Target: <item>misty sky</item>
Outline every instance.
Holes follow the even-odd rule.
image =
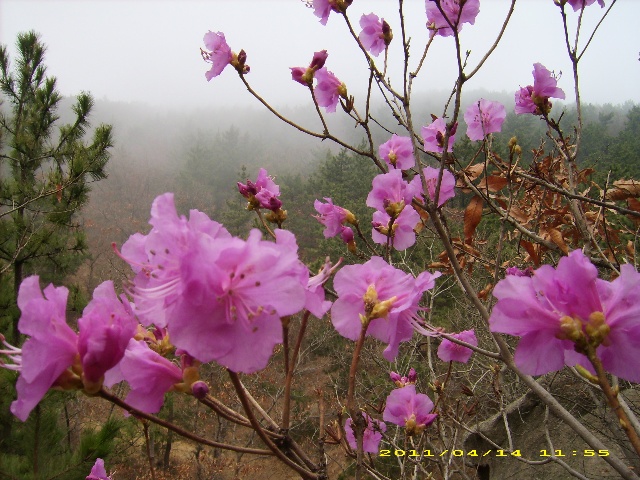
[[[306,89],[291,80],[289,66],[307,66],[314,51],[326,48],[329,53],[327,67],[346,83],[351,93],[363,92],[367,81],[364,57],[350,38],[343,19],[333,14],[325,28],[301,0],[117,1],[0,0],[0,43],[8,45],[13,58],[16,33],[34,29],[49,47],[46,60],[49,74],[57,76],[59,90],[65,95],[73,95],[83,90],[89,91],[98,99],[176,106],[255,105],[231,67],[207,84],[204,74],[208,67],[199,56],[203,34],[209,30],[224,32],[233,51],[246,50],[251,71],[247,78],[264,97],[278,106],[310,103]],[[564,72],[559,84],[567,93],[567,101],[572,99],[571,67],[567,58],[559,9],[549,0],[518,0],[515,13],[502,42],[482,71],[470,83],[467,87],[511,92],[532,82],[532,64],[538,61],[551,70]],[[619,0],[605,21],[581,63],[581,88],[584,101],[602,103],[640,102],[640,63],[638,59],[640,48],[640,0]],[[481,9],[474,26],[466,24],[461,33],[463,50],[471,49],[470,65],[474,66],[492,43],[511,3],[506,0],[481,0]],[[438,37],[415,87],[416,93],[450,89],[455,78],[453,39]],[[348,13],[358,33],[358,21],[362,13],[375,13],[387,20],[396,35],[390,49],[390,72],[399,71],[401,51],[397,3],[392,0],[355,0]],[[406,0],[407,26],[414,47],[411,66],[415,67],[427,39],[424,0]],[[595,5],[585,9],[582,46],[605,10]],[[574,24],[578,15],[566,7]]]

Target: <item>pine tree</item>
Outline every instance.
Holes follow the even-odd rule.
[[[105,168],[112,144],[111,125],[101,125],[94,129],[91,141],[83,140],[90,126],[88,119],[93,106],[93,98],[87,93],[81,92],[72,108],[74,118],[72,123],[57,127],[57,110],[63,98],[57,90],[55,77],[47,76],[44,61],[46,47],[34,31],[17,35],[17,58],[12,69],[6,46],[0,46],[0,88],[4,102],[0,118],[0,301],[12,324],[11,328],[14,339],[18,337],[16,299],[21,280],[29,274],[38,273],[44,282],[61,280],[76,269],[86,253],[86,244],[77,214],[88,199],[89,183],[106,177]]]

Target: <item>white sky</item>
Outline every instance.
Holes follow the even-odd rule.
[[[365,90],[367,76],[364,58],[348,35],[344,21],[333,13],[325,28],[300,0],[247,0],[219,1],[158,0],[118,1],[0,0],[0,43],[8,45],[13,58],[16,33],[34,29],[49,47],[46,59],[49,74],[57,76],[59,89],[65,95],[74,95],[83,90],[89,91],[98,99],[176,106],[255,105],[230,66],[220,76],[207,83],[203,74],[208,68],[199,55],[203,34],[209,30],[224,32],[233,51],[245,48],[251,70],[248,79],[263,96],[277,105],[304,104],[309,101],[307,90],[291,80],[289,66],[307,66],[314,51],[326,48],[329,53],[327,67],[345,82],[352,94]],[[516,10],[502,43],[481,72],[467,87],[511,92],[532,82],[532,64],[539,61],[551,70],[565,72],[559,84],[572,99],[571,71],[565,48],[560,13],[552,0],[518,0]],[[640,0],[618,0],[582,61],[581,87],[584,101],[601,103],[621,103],[629,99],[640,104],[640,63],[638,59],[640,48]],[[474,66],[494,39],[508,8],[509,0],[481,0],[481,8],[475,25],[465,25],[461,34],[463,50],[472,49],[470,65]],[[416,92],[450,89],[455,77],[453,39],[438,37],[415,87]],[[356,31],[361,14],[373,12],[387,20],[396,35],[390,50],[391,73],[400,66],[400,26],[397,16],[397,2],[390,0],[354,0],[349,15]],[[412,39],[414,67],[427,39],[423,0],[405,0],[407,28]],[[583,43],[605,10],[595,5],[585,10]],[[568,7],[570,17],[575,21],[577,15]]]

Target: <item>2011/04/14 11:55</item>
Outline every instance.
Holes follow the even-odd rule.
[[[484,457],[488,456],[503,457],[513,456],[518,457],[522,456],[521,450],[515,450],[511,452],[504,450],[487,450],[485,451],[471,450],[467,452],[461,449],[447,450],[440,452],[433,452],[430,450],[424,450],[421,452],[414,450],[386,450],[382,449],[379,454],[380,457],[402,457],[406,456],[411,457],[443,457],[448,455],[456,457],[468,456],[469,457]],[[570,450],[565,454],[563,450],[555,450],[551,451],[545,450],[539,450],[538,457],[562,457],[566,456],[599,457],[609,456],[609,450],[593,450],[585,449],[583,450]]]

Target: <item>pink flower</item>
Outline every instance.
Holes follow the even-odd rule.
[[[508,276],[497,284],[493,292],[498,301],[492,312],[490,323],[491,330],[521,337],[515,352],[515,363],[525,374],[538,375],[561,369],[565,364],[589,366],[584,352],[586,343],[597,347],[596,353],[607,372],[633,382],[640,382],[640,275],[631,265],[622,265],[620,277],[611,282],[598,279],[598,270],[581,251],[576,250],[560,260],[556,269],[546,264],[535,271],[533,276]]]
[[[311,312],[315,317],[320,318],[324,316],[331,306],[332,302],[325,300],[325,291],[323,286],[329,279],[338,267],[342,260],[341,258],[335,265],[331,264],[329,257],[326,257],[324,265],[318,274],[308,279],[306,287],[306,296],[305,309]],[[308,269],[306,275],[308,278]]]
[[[323,232],[325,238],[331,238],[342,233],[344,223],[355,223],[355,216],[348,210],[333,204],[331,198],[325,198],[326,204],[318,200],[315,200],[314,207],[319,214],[314,216],[317,220],[325,226],[325,230]]]
[[[593,4],[596,0],[567,0],[567,3],[571,5],[573,7],[574,11],[578,11],[584,8]],[[603,9],[605,6],[604,0],[597,0],[598,5],[600,5]]]
[[[372,13],[370,15],[362,15],[359,23],[362,29],[363,29],[359,35],[360,41],[365,49],[369,51],[372,55],[377,56],[388,46],[392,39],[392,35],[390,27],[384,19],[381,19],[376,15]]]
[[[207,215],[197,210],[191,210],[189,219],[177,214],[172,192],[157,196],[152,205],[150,223],[153,227],[148,235],[133,234],[122,247],[122,258],[131,265],[136,275],[130,290],[134,300],[136,312],[141,323],[147,326],[152,324],[162,328],[167,326],[167,310],[181,296],[184,286],[181,277],[182,264],[185,256],[205,236],[214,239],[231,237],[228,231],[220,224],[209,219]]]
[[[379,450],[379,445],[382,438],[382,432],[386,432],[387,427],[385,423],[381,421],[375,420],[365,413],[361,412],[366,422],[366,426],[363,435],[363,452],[368,453],[377,454]],[[353,423],[351,418],[348,418],[345,423],[345,432],[348,443],[352,449],[357,450],[357,444],[352,425]]]
[[[429,413],[434,409],[434,404],[427,395],[416,393],[414,384],[410,384],[403,387],[392,390],[386,401],[386,406],[383,415],[384,420],[406,428],[406,434],[409,436],[419,434],[435,420],[438,415]]]
[[[346,86],[333,74],[324,67],[316,71],[315,76],[318,82],[313,91],[316,100],[319,106],[324,107],[329,114],[335,112],[340,97],[346,97]]]
[[[300,67],[294,67],[290,68],[292,73],[292,79],[297,82],[308,86],[312,85],[315,72],[319,69],[323,67],[326,61],[328,54],[326,50],[322,50],[314,53],[311,63],[308,68]]]
[[[462,25],[465,23],[475,24],[475,19],[479,12],[479,0],[440,0],[440,5],[445,15],[440,12],[438,6],[434,0],[426,0],[427,28],[432,31],[431,35],[437,34],[444,37],[453,35],[453,31],[450,25],[454,26],[458,32],[462,29]]]
[[[209,52],[202,52],[204,60],[212,64],[211,68],[205,75],[208,81],[220,74],[231,61],[233,56],[230,47],[226,42],[224,34],[221,32],[212,32],[210,31],[205,34],[203,40],[205,45]]]
[[[455,197],[455,178],[452,173],[445,169],[443,175],[438,198],[438,206],[440,207],[449,199]],[[427,185],[428,191],[426,192],[431,200],[431,201],[435,201],[437,186],[439,175],[439,169],[427,167],[423,170]]]
[[[444,151],[444,139],[446,132],[446,121],[442,118],[438,118],[429,125],[421,128],[421,134],[423,139],[425,151],[441,153]],[[451,153],[455,139],[455,133],[457,125],[454,126],[451,130],[448,142],[447,151]]]
[[[185,286],[180,297],[171,310],[171,319],[168,323],[168,330],[173,344],[183,349],[201,362],[215,361],[236,372],[252,373],[265,367],[271,357],[274,346],[282,341],[282,329],[281,318],[299,312],[305,305],[307,283],[301,281],[301,269],[305,268],[298,259],[295,237],[288,231],[276,230],[276,243],[263,241],[261,232],[253,229],[246,241],[239,238],[212,239],[205,237],[184,257],[181,280]]]
[[[528,267],[524,269],[520,269],[517,267],[508,267],[505,271],[506,276],[507,275],[522,276],[532,277],[534,272],[532,268]]]
[[[320,18],[320,22],[322,25],[326,25],[329,15],[333,11],[339,13],[346,11],[347,7],[351,4],[353,0],[313,0],[312,5],[314,9],[314,14]]]
[[[453,342],[445,338],[444,337],[438,349],[437,354],[440,359],[445,362],[454,361],[464,363],[468,362],[473,352],[471,349]],[[450,334],[451,337],[474,346],[479,345],[473,329],[454,334]]]
[[[113,367],[122,359],[129,340],[134,336],[138,324],[128,301],[123,295],[120,299],[116,296],[112,281],[105,281],[94,290],[93,298],[84,310],[82,316],[78,321],[79,334],[78,341],[78,352],[82,360],[82,371],[85,390],[90,389],[99,390],[104,374]]]
[[[465,122],[467,123],[467,135],[471,141],[476,141],[483,140],[486,135],[496,132],[500,132],[504,121],[506,117],[506,112],[505,108],[501,103],[481,99],[468,107],[464,115]]]
[[[129,342],[123,358],[117,369],[110,370],[105,380],[105,385],[110,386],[124,379],[130,385],[130,390],[125,400],[130,406],[147,413],[157,413],[161,408],[164,401],[164,395],[183,380],[183,370],[175,364],[149,348],[146,342],[132,339]]]
[[[400,343],[411,339],[421,299],[424,292],[435,285],[435,280],[441,273],[423,272],[416,278],[390,265],[379,257],[373,257],[363,264],[345,266],[334,277],[334,288],[338,296],[331,309],[331,317],[333,325],[342,336],[355,341],[359,338],[363,322],[368,322],[367,334],[388,344],[383,354],[388,361],[393,361],[397,354]]]
[[[413,207],[407,206],[395,217],[391,227],[391,232],[389,232],[389,225],[392,217],[385,211],[377,211],[373,213],[372,230],[372,238],[375,243],[385,245],[387,244],[389,235],[391,236],[390,245],[398,251],[402,251],[414,245],[416,240],[415,227],[420,221],[420,217]]]
[[[249,200],[249,206],[252,208],[263,208],[275,211],[281,207],[282,203],[279,199],[280,191],[279,186],[273,181],[273,177],[269,176],[266,169],[261,168],[255,183],[248,180],[246,184],[242,184],[241,182],[237,182],[238,190],[243,196]]]
[[[395,372],[390,372],[390,378],[399,389],[410,384],[415,384],[417,380],[417,374],[415,369],[411,368],[408,373],[406,377],[402,376]]]
[[[25,421],[33,409],[52,386],[63,386],[69,376],[73,376],[76,389],[81,387],[80,379],[70,372],[66,373],[68,368],[74,364],[78,355],[77,342],[77,334],[66,324],[66,306],[68,291],[65,287],[56,287],[49,285],[41,292],[38,276],[32,276],[23,280],[18,293],[18,304],[21,314],[18,326],[21,333],[29,336],[21,350],[12,348],[10,356],[14,361],[20,373],[16,386],[18,397],[11,405],[10,411],[21,420]]]
[[[402,171],[395,169],[387,173],[377,175],[372,182],[372,189],[367,198],[366,205],[381,211],[387,211],[390,215],[399,214],[406,205],[411,205],[412,199],[420,193],[421,188],[419,176],[415,177],[410,184],[404,181],[402,175]]]
[[[103,459],[97,458],[95,463],[91,470],[90,474],[86,478],[86,480],[111,480],[111,477],[107,476],[105,468]]]
[[[399,136],[395,134],[393,134],[390,140],[385,143],[380,145],[379,150],[379,156],[389,165],[394,168],[405,170],[409,169],[415,166],[415,160],[413,152],[413,145],[410,137]]]
[[[534,85],[521,88],[515,95],[515,114],[533,113],[537,115],[548,114],[551,109],[552,105],[548,98],[554,98],[565,99],[564,91],[558,87],[556,78],[541,63],[535,63],[533,72],[534,80]]]

